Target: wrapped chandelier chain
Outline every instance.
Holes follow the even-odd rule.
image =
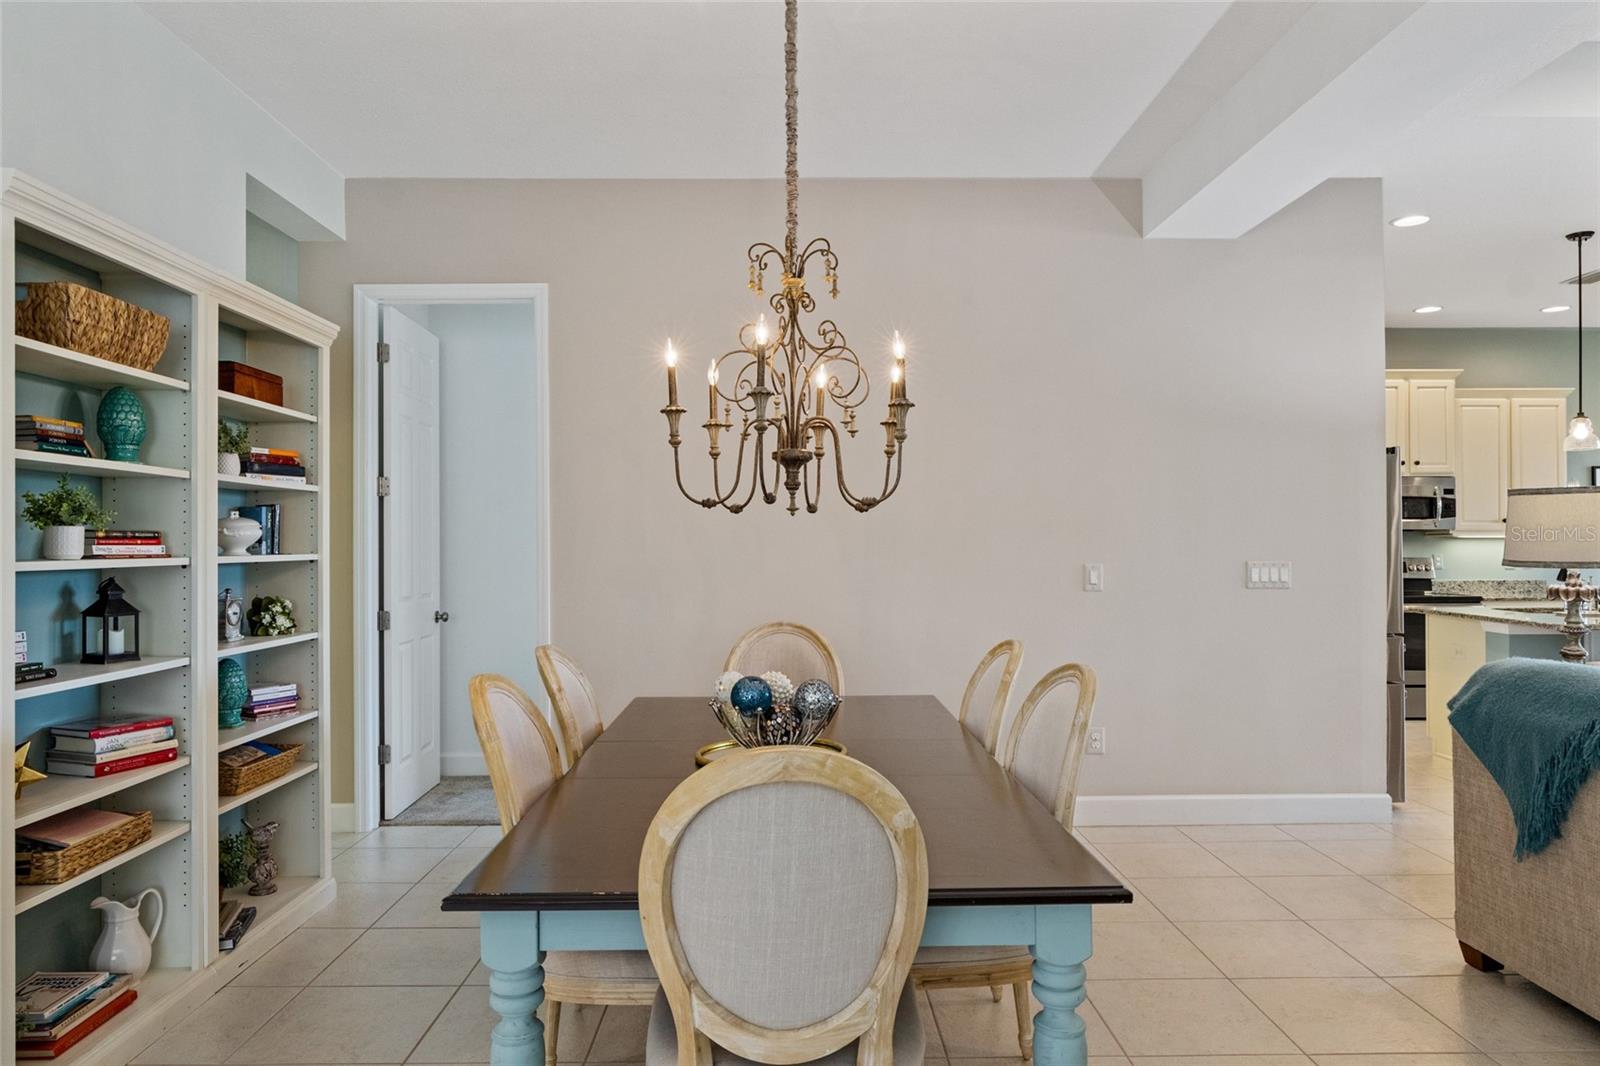
[[[707,371],[708,413],[704,424],[711,464],[711,495],[697,498],[684,484],[680,452],[682,417],[688,410],[679,403],[676,350],[667,342],[668,402],[661,410],[667,418],[677,484],[683,497],[703,507],[741,513],[759,495],[769,505],[786,492],[788,513],[817,512],[830,464],[841,496],[855,510],[866,513],[899,489],[910,402],[906,394],[904,345],[895,332],[887,413],[883,421],[885,466],[879,495],[856,495],[846,483],[842,441],[858,434],[857,412],[871,394],[870,378],[836,322],[825,318],[806,328],[800,318],[817,310],[816,297],[806,289],[806,267],[819,267],[829,296],[838,297],[838,260],[827,238],[817,237],[801,246],[798,234],[798,181],[797,22],[798,0],[785,0],[785,169],[786,229],[782,248],[760,241],[747,249],[750,291],[763,297],[768,268],[777,268],[779,284],[766,300],[777,322],[769,329],[766,315],[740,328],[737,347],[713,359]],[[731,482],[724,478],[720,465],[724,433],[734,434],[734,410],[739,412]]]

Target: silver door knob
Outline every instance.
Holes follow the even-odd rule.
[[[435,623],[447,623],[450,618],[449,613],[445,611],[435,611],[433,616]]]

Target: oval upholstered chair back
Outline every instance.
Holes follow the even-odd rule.
[[[731,649],[725,661],[724,671],[736,671],[744,675],[758,675],[775,670],[785,673],[795,684],[814,678],[825,679],[837,694],[843,696],[842,673],[837,656],[829,643],[819,632],[803,624],[779,621],[758,626],[741,636]]]
[[[661,980],[667,1019],[652,1018],[649,1061],[711,1066],[710,1042],[755,1062],[800,1063],[836,1053],[857,1040],[857,1062],[920,1061],[921,1028],[906,980],[923,928],[927,903],[926,860],[921,829],[902,795],[880,774],[855,760],[819,749],[738,751],[693,774],[668,797],[649,829],[640,863],[640,909],[647,948]]]
[[[496,674],[479,674],[469,681],[469,695],[475,729],[484,755],[500,815],[502,832],[509,832],[532,803],[545,793],[563,771],[553,734],[539,709],[521,688],[509,679]]]
[[[1047,805],[1065,829],[1072,829],[1078,778],[1096,694],[1096,679],[1093,669],[1071,662],[1049,672],[1030,690],[1010,728],[1002,763],[1034,796]]]

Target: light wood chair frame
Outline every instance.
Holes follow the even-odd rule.
[[[857,1066],[891,1066],[897,1008],[923,931],[927,904],[927,861],[922,831],[906,800],[881,774],[850,757],[816,749],[784,748],[735,752],[695,773],[672,792],[656,815],[648,831],[639,866],[640,914],[644,936],[676,1027],[678,1066],[712,1066],[712,1041],[736,1055],[781,1066],[812,1061],[858,1040]],[[795,1029],[767,1029],[735,1015],[711,997],[695,979],[680,941],[671,902],[672,871],[677,849],[688,826],[710,803],[746,788],[781,782],[816,784],[852,796],[873,814],[885,831],[895,863],[896,903],[883,951],[867,984],[852,1002],[829,1017]]]
[[[1020,739],[1038,704],[1059,685],[1075,681],[1079,691],[1052,807],[1053,816],[1069,832],[1073,826],[1078,774],[1081,764],[1096,692],[1096,675],[1090,667],[1070,662],[1049,672],[1030,690],[1009,730],[1001,763],[1009,771],[1014,766]],[[913,977],[922,988],[991,988],[998,1003],[1003,985],[1011,985],[1023,1058],[1032,1058],[1033,1031],[1030,990],[1032,975],[1031,955],[1011,958],[921,964],[913,969]]]
[[[820,653],[827,664],[830,675],[826,679],[837,695],[843,696],[842,668],[833,647],[820,632],[803,624],[784,621],[776,621],[757,626],[740,636],[727,655],[724,665],[724,671],[737,669],[736,665],[742,654],[757,640],[771,635],[786,634],[798,637],[812,644]],[[790,678],[797,686],[807,678]]]
[[[969,680],[962,698],[958,720],[964,727],[973,708],[972,703],[978,685],[997,661],[1004,656],[1007,660],[986,718],[982,737],[985,748],[992,756],[997,752],[1000,729],[1015,677],[1023,661],[1023,646],[1020,640],[1010,639],[998,643],[985,654]]]
[[[474,725],[481,744],[500,815],[503,834],[511,831],[523,813],[512,808],[511,769],[487,700],[490,688],[501,689],[518,703],[543,740],[551,771],[552,782],[563,776],[567,768],[563,766],[552,730],[540,709],[514,681],[499,674],[479,674],[469,681],[469,693]],[[651,1005],[654,1001],[659,982],[632,978],[580,978],[546,973],[543,986],[546,1011],[546,1065],[556,1066],[562,1002],[596,1005]]]
[[[567,756],[564,769],[569,771],[586,748],[574,710],[557,669],[558,664],[566,667],[577,680],[595,714],[599,727],[596,736],[604,730],[604,719],[587,674],[571,656],[552,644],[537,646],[535,653],[538,671],[560,727]]]

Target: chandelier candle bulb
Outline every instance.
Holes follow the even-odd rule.
[[[677,360],[677,354],[670,340],[666,344],[665,356],[667,371],[668,395],[668,407],[678,406]]]

